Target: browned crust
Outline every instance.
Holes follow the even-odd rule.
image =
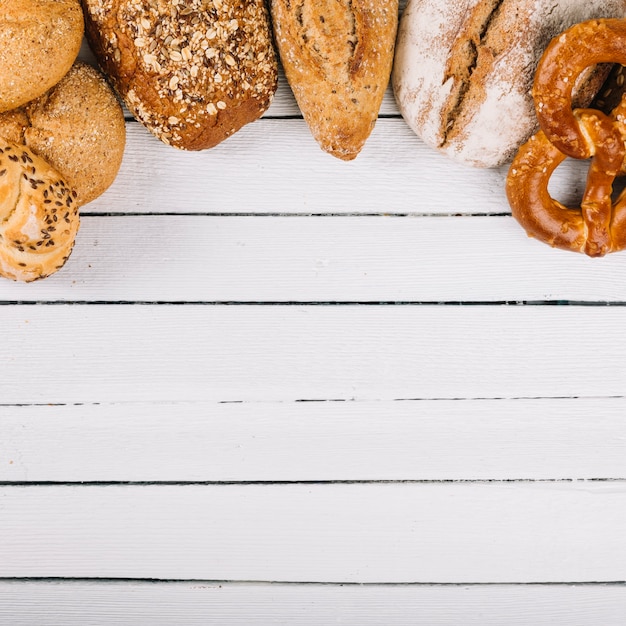
[[[136,118],[162,141],[181,149],[198,150],[213,147],[248,123],[260,117],[268,109],[277,85],[277,64],[272,44],[268,15],[263,0],[254,0],[243,3],[232,0],[190,0],[185,3],[161,0],[83,0],[88,40],[103,70]]]
[[[390,78],[398,19],[398,0],[271,0],[270,6],[279,52],[286,76],[303,115],[313,135],[323,149],[336,157],[346,160],[354,159],[362,148],[374,127],[383,97]]]
[[[70,68],[78,54],[83,37],[83,14],[78,0],[0,0],[0,111],[6,111],[20,106],[44,93],[60,80]]]

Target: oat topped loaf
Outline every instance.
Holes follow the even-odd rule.
[[[213,147],[248,123],[260,117],[269,106],[277,85],[277,63],[272,44],[269,17],[263,0],[237,1],[233,0],[82,0],[88,40],[101,67],[131,111],[151,132],[164,142],[181,149],[198,150]]]
[[[0,0],[0,111],[5,111],[19,106],[41,95],[58,82],[71,67],[79,52],[84,32],[83,16],[79,0]]]

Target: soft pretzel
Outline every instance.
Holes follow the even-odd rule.
[[[572,27],[551,41],[544,53],[538,66],[533,87],[533,95],[539,125],[551,142],[562,152],[568,156],[581,159],[591,156],[588,152],[588,143],[572,111],[572,91],[579,76],[587,67],[601,63],[617,63],[626,65],[626,19],[599,19],[580,23]]]
[[[62,267],[71,253],[79,224],[78,208],[75,191],[70,188],[59,173],[44,160],[25,147],[0,138],[0,274],[10,279],[28,282],[48,276]]]
[[[590,65],[606,62],[626,63],[626,21],[609,19],[584,22],[569,29],[551,42],[539,64],[533,93],[541,130],[522,146],[512,164],[507,177],[506,190],[513,215],[529,234],[555,247],[581,252],[591,256],[599,256],[626,248],[626,195],[622,194],[614,204],[611,198],[613,181],[622,170],[626,153],[626,104],[622,101],[609,116],[593,109],[572,109],[571,100],[572,88],[581,72]],[[580,209],[567,208],[549,195],[548,186],[551,174],[567,155],[576,158],[592,158],[585,192]]]

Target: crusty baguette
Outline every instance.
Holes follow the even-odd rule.
[[[71,189],[61,175],[44,160],[25,147],[0,139],[0,275],[15,280],[28,282],[48,276],[62,267],[72,251],[79,224],[78,205],[75,191]]]
[[[0,0],[0,111],[6,111],[22,105],[46,92],[65,75],[78,55],[83,37],[83,16],[79,0]]]
[[[398,17],[398,0],[269,0],[277,45],[286,76],[303,115],[314,137],[324,150],[343,160],[354,159],[363,147],[375,124],[383,97],[390,78]]]
[[[213,147],[248,123],[260,117],[269,106],[277,85],[277,63],[271,40],[269,17],[263,0],[190,0],[186,2],[137,0],[83,0],[87,37],[101,67],[135,117],[163,142],[182,149],[197,150]]]
[[[78,61],[60,82],[42,96],[20,108],[0,114],[0,136],[11,141],[25,145],[44,159],[58,171],[78,194],[77,201],[80,206],[87,204],[103,193],[114,182],[122,161],[125,144],[125,122],[122,109],[113,92],[99,72],[94,68]]]

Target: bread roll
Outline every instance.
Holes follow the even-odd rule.
[[[277,85],[277,63],[272,45],[268,14],[263,0],[189,0],[185,2],[174,0],[83,0],[88,40],[102,68],[136,118],[165,143],[182,149],[197,150],[213,147],[248,123],[260,117],[269,106]]]
[[[69,69],[78,55],[83,37],[83,17],[79,0],[0,0],[0,112],[18,107],[44,93],[60,80]]]
[[[343,160],[353,160],[363,147],[375,124],[383,97],[390,77],[397,26],[398,0],[270,0],[270,6],[277,44],[286,76],[305,120],[322,149]]]
[[[71,189],[61,175],[44,160],[28,149],[0,138],[0,275],[8,278],[27,282],[46,277],[61,268],[71,253],[79,224],[78,207],[75,191]]]
[[[98,197],[113,183],[121,164],[125,145],[125,122],[122,108],[111,89],[98,71],[89,65],[77,62],[63,79],[44,95],[21,108],[0,115],[0,135],[7,139],[27,146],[57,169],[78,193],[78,203],[82,206]]]
[[[553,37],[575,23],[598,17],[625,17],[626,0],[410,0],[400,22],[392,82],[397,102],[404,119],[425,142],[447,155],[470,165],[485,167],[497,166],[511,160],[520,145],[537,129],[531,90],[535,69],[543,51]],[[598,67],[593,77],[588,73],[581,84],[587,83],[576,104],[580,106],[588,104],[607,73]]]

